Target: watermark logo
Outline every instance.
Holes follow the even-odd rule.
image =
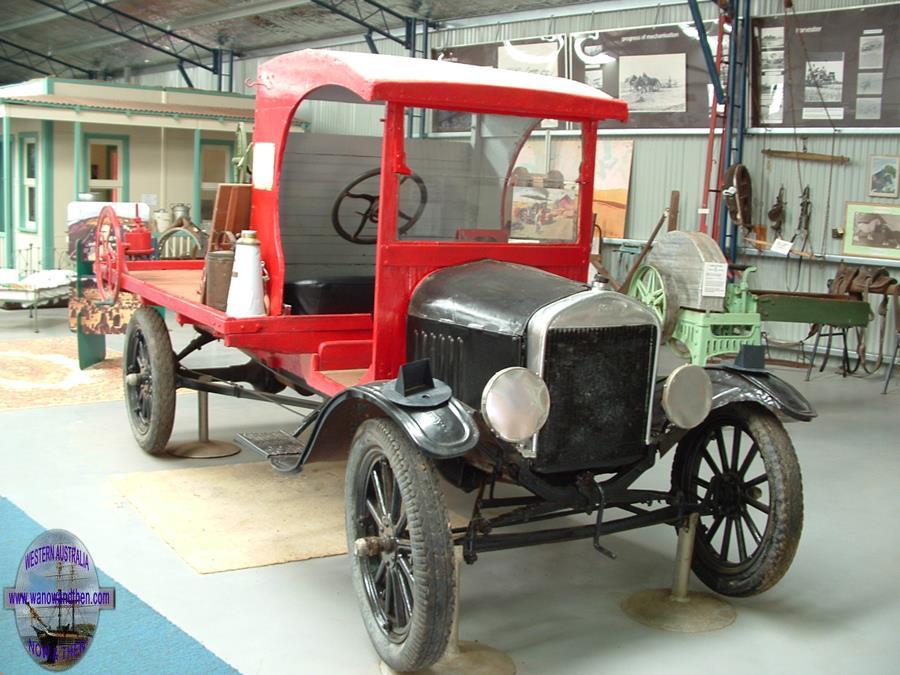
[[[17,630],[24,647],[37,664],[52,670],[64,670],[76,664],[85,654],[96,634],[100,610],[115,609],[115,588],[100,588],[96,567],[84,544],[74,535],[64,530],[48,530],[40,535],[28,546],[19,565],[14,587],[3,588],[3,608],[14,610]]]

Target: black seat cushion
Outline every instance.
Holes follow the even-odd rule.
[[[373,276],[333,276],[299,280],[284,283],[284,303],[291,305],[291,314],[333,314],[372,313],[374,304],[374,289],[375,281]]]

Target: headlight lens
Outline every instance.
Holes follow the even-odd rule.
[[[481,402],[481,411],[485,420],[495,434],[503,440],[514,443],[525,441],[539,431],[546,421],[549,413],[550,399],[546,385],[542,379],[527,369],[520,367],[512,367],[497,372],[488,382],[483,391]]]
[[[711,410],[712,394],[712,387],[709,377],[704,369],[699,366],[686,364],[675,369],[666,380],[663,389],[661,401],[662,406],[669,420],[678,427],[684,429],[691,429],[697,426],[705,419]]]

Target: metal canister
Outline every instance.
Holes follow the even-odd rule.
[[[260,243],[256,236],[256,232],[252,230],[243,230],[235,245],[235,255],[226,311],[229,316],[238,317],[260,316],[266,314],[264,285],[261,260]]]
[[[234,250],[221,250],[208,253],[206,257],[205,270],[205,277],[206,281],[204,303],[222,311],[226,310],[234,260]]]
[[[172,209],[172,222],[175,223],[182,217],[190,221],[190,206],[183,203],[172,204],[171,211]]]

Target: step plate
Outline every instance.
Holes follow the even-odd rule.
[[[272,432],[246,432],[237,434],[234,440],[240,447],[257,452],[267,458],[271,459],[288,456],[299,456],[303,452],[305,445],[297,440],[287,433],[282,431]]]

